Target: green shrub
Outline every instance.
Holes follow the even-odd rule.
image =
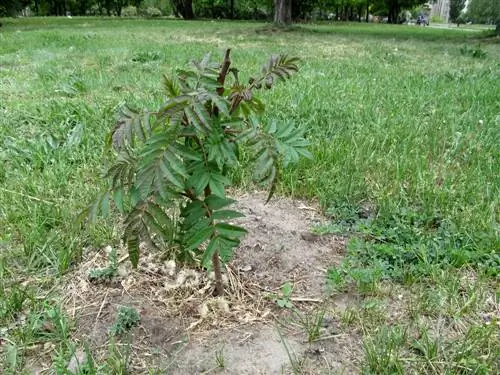
[[[146,17],[151,18],[155,18],[160,17],[162,16],[162,12],[157,8],[153,7],[148,7],[143,11],[143,15]]]
[[[135,17],[138,15],[137,8],[134,6],[127,6],[122,9],[121,16],[124,17]]]
[[[445,20],[441,17],[437,15],[433,15],[430,19],[430,22],[433,23],[445,23]]]

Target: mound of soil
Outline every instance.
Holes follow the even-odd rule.
[[[118,273],[114,278],[97,281],[89,278],[89,271],[109,265],[110,248],[94,254],[66,279],[64,304],[68,313],[77,323],[72,338],[78,343],[88,342],[97,361],[104,361],[109,355],[110,328],[116,320],[118,307],[133,306],[141,315],[140,323],[132,329],[130,338],[118,338],[117,349],[125,350],[127,342],[131,338],[130,369],[133,374],[147,373],[149,368],[158,368],[168,374],[195,374],[207,372],[230,374],[275,374],[288,373],[299,368],[304,373],[316,374],[338,372],[355,373],[360,349],[360,340],[356,332],[344,333],[340,330],[337,312],[344,310],[349,301],[326,297],[325,272],[328,267],[341,261],[345,246],[345,238],[333,236],[317,236],[310,229],[324,220],[317,207],[306,202],[275,198],[265,205],[266,194],[256,193],[239,196],[236,208],[247,216],[237,221],[249,231],[225,272],[227,296],[213,297],[214,286],[211,277],[202,271],[184,270],[143,248],[139,270],[132,270],[128,263],[125,249],[117,249]],[[309,335],[315,317],[321,317],[317,324],[319,334]],[[293,290],[287,297],[279,288],[289,282]],[[294,308],[279,307],[276,302],[281,298]]]

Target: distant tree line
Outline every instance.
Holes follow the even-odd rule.
[[[33,15],[46,16],[81,15],[112,15],[121,16],[123,9],[128,7],[143,8],[156,8],[164,15],[172,15],[186,19],[200,18],[225,19],[246,19],[273,20],[279,23],[316,19],[325,19],[345,21],[369,21],[369,15],[387,17],[387,22],[392,23],[402,22],[401,15],[403,11],[413,9],[428,2],[427,0],[0,0],[0,16],[17,16],[24,9],[30,9]],[[498,23],[500,9],[499,0],[470,0],[467,16],[477,22]],[[464,0],[451,0],[451,17],[454,21],[460,17],[463,6]]]
[[[467,10],[465,14],[465,19],[470,21],[474,23],[478,23],[495,24],[497,34],[500,35],[500,0],[471,0],[468,5]]]

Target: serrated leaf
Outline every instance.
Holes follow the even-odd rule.
[[[301,155],[309,159],[313,159],[313,154],[308,150],[304,148],[297,148],[296,151]]]
[[[194,171],[193,172],[188,181],[188,186],[193,188],[196,196],[198,196],[202,194],[205,188],[209,183],[210,178],[210,174],[209,172],[199,168]]]
[[[200,245],[211,237],[214,232],[214,228],[212,226],[208,226],[198,231],[191,236],[187,237],[184,244],[185,246],[185,250],[192,250],[197,249]]]
[[[224,115],[229,116],[229,105],[226,99],[221,96],[217,94],[209,93],[209,98],[212,102],[218,109],[220,113]]]
[[[148,211],[149,211],[156,221],[164,230],[166,229],[170,229],[173,225],[173,221],[167,214],[163,208],[153,203],[149,203],[148,207]]]
[[[245,217],[245,215],[237,211],[231,210],[221,210],[217,211],[213,211],[212,218],[215,220],[228,220],[238,218]]]
[[[203,134],[207,133],[205,128],[199,119],[194,110],[190,107],[185,107],[184,112],[189,123],[191,125],[197,130],[201,133]]]
[[[167,118],[174,119],[178,119],[182,113],[189,104],[191,99],[188,95],[181,95],[183,96],[178,96],[171,99],[166,102],[159,110],[157,114],[157,118],[161,120]]]
[[[172,98],[177,96],[180,94],[180,90],[179,89],[173,80],[169,79],[166,75],[163,75],[163,81],[165,90],[170,98]]]
[[[237,226],[225,223],[216,223],[215,227],[218,233],[223,236],[229,238],[239,238],[245,235],[247,232],[244,228]]]
[[[115,205],[119,211],[119,212],[123,214],[125,210],[124,208],[123,195],[124,193],[123,188],[119,188],[113,191],[113,200],[115,204]]]
[[[219,252],[218,251],[220,247],[220,241],[219,237],[215,237],[211,239],[211,240],[204,252],[203,251],[202,265],[204,268],[211,269],[212,266],[211,261],[212,263],[212,258],[215,252]]]
[[[172,183],[181,190],[185,189],[184,188],[184,184],[168,167],[166,163],[160,163],[160,168],[164,176]]]
[[[201,123],[205,128],[209,132],[212,128],[211,120],[209,114],[205,108],[201,103],[197,102],[194,105],[194,111],[196,114]]]
[[[271,173],[270,177],[272,180],[268,195],[265,204],[266,204],[270,201],[274,194],[276,190],[276,188],[278,177],[278,173],[276,168],[275,167],[273,173]]]
[[[135,233],[131,233],[127,235],[126,240],[128,251],[129,256],[129,260],[131,261],[133,268],[137,268],[138,266],[140,254],[140,248],[139,246],[140,240],[137,234]]]
[[[130,190],[130,194],[131,206],[136,206],[141,199],[139,190],[136,186],[132,186]]]
[[[253,176],[254,181],[260,182],[264,179],[270,174],[275,161],[273,157],[266,151],[257,159],[254,171]]]
[[[268,175],[261,179],[259,182],[263,185],[273,184],[276,180],[277,174],[277,169],[275,165],[272,165]]]
[[[109,216],[110,208],[110,204],[109,200],[110,198],[110,194],[109,192],[105,192],[101,198],[99,206],[102,216],[105,217],[105,218]]]
[[[218,210],[222,208],[230,205],[236,202],[235,200],[225,197],[225,198],[215,195],[211,195],[206,198],[205,199],[204,201],[211,210]]]
[[[210,178],[209,181],[209,186],[212,193],[213,194],[214,194],[221,197],[225,197],[225,192],[224,185],[218,181],[213,179],[214,178]]]
[[[183,164],[182,160],[179,159],[175,153],[176,150],[175,147],[168,147],[170,148],[165,151],[164,156],[168,162],[173,171],[183,177],[188,177],[187,173]]]
[[[206,208],[202,202],[197,200],[191,202],[181,211],[181,215],[184,219],[183,222],[183,226],[184,230],[188,230],[197,224],[201,219],[206,218],[207,213]]]
[[[237,239],[232,239],[221,236],[220,238],[221,242],[221,245],[219,249],[219,254],[220,258],[223,263],[227,263],[231,258],[234,252],[234,249],[239,246],[241,240]]]
[[[221,183],[225,185],[225,186],[230,185],[232,183],[229,177],[213,172],[211,174],[211,179],[212,179]]]
[[[204,212],[204,207],[202,202],[198,200],[195,200],[190,202],[182,209],[181,214],[182,217],[186,217],[191,214],[200,210]]]
[[[187,160],[198,161],[202,160],[202,157],[198,152],[194,151],[190,148],[183,145],[177,144],[176,143],[175,147],[177,154]]]
[[[108,139],[108,144],[112,145],[115,150],[120,150],[129,145],[134,147],[136,138],[142,141],[150,134],[151,130],[149,119],[150,115],[148,111],[139,112],[125,106],[120,109],[119,117],[115,126]]]

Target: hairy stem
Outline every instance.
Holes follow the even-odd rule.
[[[219,257],[217,249],[213,254],[212,259],[212,265],[214,270],[215,280],[215,294],[219,296],[225,295],[224,294],[224,290],[222,278],[221,263]],[[209,196],[211,194],[211,190],[209,186],[207,185],[204,190],[204,192],[205,198]],[[210,214],[211,216],[211,210],[210,212],[209,216]]]
[[[229,70],[230,64],[231,66],[230,53],[231,49],[227,49],[225,55],[222,65],[220,73],[219,72],[218,82],[221,86],[216,90],[219,95],[223,95],[224,91],[225,78]]]
[[[224,289],[223,285],[221,267],[221,263],[219,258],[218,251],[215,251],[212,257],[212,262],[214,271],[215,279],[215,291],[216,295],[220,296],[224,295]]]

